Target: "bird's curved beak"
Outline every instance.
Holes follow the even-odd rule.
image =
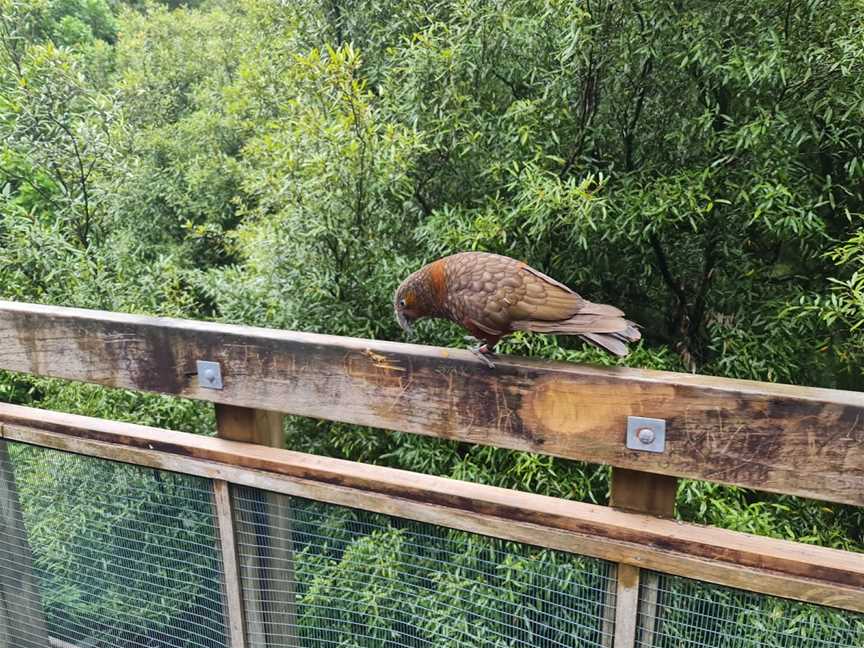
[[[397,320],[400,326],[405,332],[408,337],[410,337],[413,331],[413,322],[407,318],[403,312],[397,310],[396,313]]]

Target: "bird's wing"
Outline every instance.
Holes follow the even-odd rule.
[[[585,301],[577,294],[562,284],[523,264],[518,270],[518,286],[504,291],[498,300],[506,304],[507,318],[512,322],[523,320],[534,320],[555,321],[570,318]]]
[[[465,323],[468,329],[477,329],[477,331],[490,335],[499,337],[503,335],[507,332],[507,327],[502,327],[494,328],[494,327],[472,318],[468,318]],[[486,319],[492,323],[496,322]]]
[[[530,275],[526,283],[526,296],[522,302],[529,304],[540,302],[529,316],[513,320],[511,329],[541,333],[580,335],[592,343],[619,355],[627,355],[627,342],[636,341],[642,337],[634,324],[623,317],[624,312],[614,306],[593,303],[583,299],[567,287],[532,269],[526,268]],[[541,289],[545,289],[545,297],[540,299]]]
[[[575,295],[576,293],[572,289],[543,273],[527,265],[522,265],[521,270],[528,273],[533,276],[540,279],[545,283],[555,287],[567,293]]]
[[[464,324],[470,319],[477,328],[486,332],[507,332],[516,328],[515,322],[552,322],[571,319],[577,313],[595,317],[615,317],[624,314],[614,307],[591,304],[565,285],[517,260],[502,256],[483,253],[463,253],[451,257],[446,268],[448,292],[447,307],[454,320]]]
[[[522,289],[523,293],[520,298],[510,309],[511,321],[539,320],[552,322],[570,319],[575,315],[584,316],[586,320],[619,317],[623,315],[622,311],[612,306],[589,302],[565,285],[540,272],[524,264],[521,269]]]

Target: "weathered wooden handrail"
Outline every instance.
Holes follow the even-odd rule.
[[[129,424],[0,404],[0,438],[233,483],[397,516],[576,553],[758,592],[864,612],[864,555],[694,525],[582,503],[261,446]]]
[[[171,394],[238,406],[302,415],[589,461],[654,473],[705,480],[864,506],[864,394],[652,371],[612,369],[503,357],[491,371],[465,351],[378,341],[6,302],[0,302],[0,369]],[[667,421],[666,452],[658,454],[627,450],[624,440],[627,415],[661,418]],[[220,362],[225,384],[220,392],[197,385],[196,359]]]

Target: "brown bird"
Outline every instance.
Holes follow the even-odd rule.
[[[624,318],[624,313],[616,307],[589,302],[566,286],[522,262],[505,256],[481,252],[463,252],[434,261],[407,277],[396,291],[394,299],[395,314],[400,326],[408,333],[415,321],[424,317],[446,319],[461,325],[482,343],[471,350],[493,367],[487,357],[501,338],[515,331],[575,335],[618,356],[625,356],[629,353],[628,344],[642,338],[636,324]]]

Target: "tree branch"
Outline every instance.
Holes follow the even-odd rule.
[[[526,93],[519,89],[519,88],[515,82],[511,81],[497,71],[493,69],[492,72],[493,76],[499,80],[510,89],[511,93],[516,100],[520,100],[526,96]]]
[[[78,183],[81,188],[84,205],[84,222],[82,226],[76,228],[81,243],[86,247],[88,244],[91,222],[91,212],[87,180],[89,173],[85,171],[84,164],[78,144],[77,138],[72,132],[67,125],[61,122],[52,115],[48,118],[64,131],[71,141],[79,172],[79,179]]]
[[[647,86],[646,81],[652,70],[653,66],[653,57],[650,56],[645,59],[638,79],[639,83],[639,88],[634,113],[630,121],[627,125],[624,137],[625,169],[631,172],[635,166],[633,155],[635,130],[643,110],[645,98],[647,94]]]
[[[352,115],[352,127],[360,146],[360,153],[358,174],[355,180],[355,194],[354,209],[355,225],[360,232],[364,226],[366,201],[366,190],[365,186],[367,169],[366,170],[367,137],[361,124],[356,104],[356,96],[352,93],[344,92],[345,97],[349,104]],[[353,80],[353,71],[351,76]]]
[[[15,38],[11,32],[6,18],[5,17],[0,20],[0,27],[3,27],[0,31],[0,39],[9,58],[15,67],[18,79],[24,76],[21,64],[21,58],[17,50],[14,45]]]
[[[3,168],[2,172],[6,178],[20,183],[29,185],[35,192],[39,194],[42,199],[46,201],[50,205],[54,205],[53,198],[29,178],[12,173]]]
[[[681,305],[686,307],[687,301],[686,293],[680,283],[674,277],[671,272],[667,258],[658,236],[653,231],[648,235],[650,243],[655,254],[660,271],[664,281],[676,297]]]
[[[587,135],[588,129],[593,119],[598,103],[598,95],[600,68],[595,61],[593,46],[589,55],[588,69],[583,83],[582,104],[579,121],[579,137],[559,174],[559,179],[564,179],[571,169],[582,152]]]
[[[699,287],[690,316],[692,328],[691,332],[691,339],[695,339],[701,326],[705,311],[708,289],[714,274],[714,271],[717,264],[717,238],[712,231],[709,235],[708,240],[706,244],[702,275]]]

